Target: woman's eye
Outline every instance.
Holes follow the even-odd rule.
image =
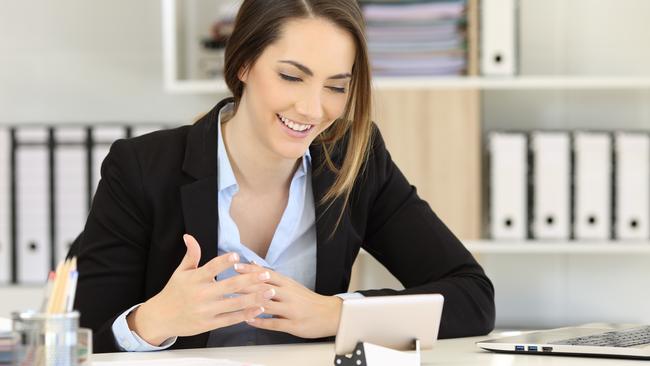
[[[345,88],[333,87],[327,87],[331,90],[337,93],[345,93]]]
[[[294,77],[290,76],[280,73],[280,77],[285,80],[294,82],[298,81],[302,81],[300,80],[302,79]]]

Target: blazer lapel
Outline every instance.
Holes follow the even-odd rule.
[[[181,196],[184,221],[187,232],[195,237],[201,246],[201,257],[199,265],[202,265],[217,256],[218,226],[217,175],[217,127],[219,110],[233,99],[227,98],[218,103],[212,110],[192,126],[187,138],[187,143],[183,165],[183,171],[196,180],[181,187]]]

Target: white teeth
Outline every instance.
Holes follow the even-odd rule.
[[[311,128],[311,125],[305,125],[296,123],[280,115],[278,115],[281,121],[287,126],[293,130],[300,132],[301,132],[310,128]]]

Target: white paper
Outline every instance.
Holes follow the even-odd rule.
[[[222,359],[198,358],[171,358],[167,359],[138,360],[134,361],[111,361],[103,362],[93,361],[92,366],[145,366],[149,365],[164,366],[173,366],[177,365],[182,366],[262,366],[259,364],[255,364],[242,362],[238,362]]]

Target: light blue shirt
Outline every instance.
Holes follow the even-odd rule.
[[[276,229],[265,258],[260,257],[241,242],[238,228],[230,215],[230,207],[234,196],[239,190],[223,140],[221,128],[221,113],[232,109],[233,104],[231,103],[220,110],[218,118],[218,213],[219,217],[218,230],[218,256],[230,252],[238,252],[241,262],[254,262],[293,279],[312,291],[315,289],[316,266],[316,233],[315,210],[311,176],[311,156],[308,149],[305,154],[291,181],[287,206]],[[119,347],[126,351],[152,351],[166,349],[175,343],[177,337],[169,338],[158,347],[149,344],[129,329],[126,319],[127,315],[141,304],[137,304],[120,315],[113,323],[112,329]],[[227,279],[237,274],[231,267],[217,276],[217,280]],[[336,295],[344,299],[362,297],[359,293]]]

